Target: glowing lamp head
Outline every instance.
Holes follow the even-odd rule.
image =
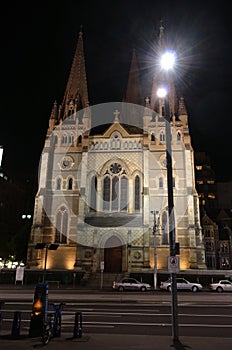
[[[176,58],[175,52],[171,51],[168,51],[164,53],[161,57],[160,63],[162,68],[163,69],[167,71],[172,69],[174,67]]]
[[[165,98],[167,95],[167,89],[163,87],[159,87],[161,88],[158,88],[157,92],[157,96],[160,98]]]

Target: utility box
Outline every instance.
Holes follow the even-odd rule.
[[[33,303],[32,308],[30,325],[29,332],[29,336],[33,337],[40,336],[42,335],[44,320],[45,322],[47,318],[48,304],[48,284],[46,283],[40,283],[35,286],[35,287]]]

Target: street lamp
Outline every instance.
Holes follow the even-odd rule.
[[[156,234],[159,222],[159,217],[157,221],[156,216],[157,216],[159,212],[157,211],[152,211],[150,212],[154,214],[153,233],[154,237],[154,290],[158,289],[157,288],[157,251],[156,238]]]
[[[163,105],[163,112],[165,120],[166,146],[166,156],[167,176],[168,198],[168,207],[169,225],[169,229],[170,261],[174,257],[176,257],[176,243],[175,222],[174,211],[173,188],[172,161],[171,133],[170,120],[170,110],[168,89],[170,88],[168,78],[164,73],[165,78],[163,83],[168,84],[160,87],[157,92],[158,97],[160,98]],[[176,272],[170,271],[171,283],[172,305],[172,335],[174,341],[178,341],[178,324],[177,295]],[[166,51],[161,57],[160,63],[162,69],[165,71],[166,75],[168,71],[172,69],[175,63],[175,53],[171,51]]]
[[[46,270],[47,262],[48,250],[57,250],[59,246],[59,244],[53,243],[37,243],[35,247],[35,249],[45,249],[43,248],[47,249],[45,251],[44,268],[43,273],[43,278],[42,282],[45,283],[46,277]]]

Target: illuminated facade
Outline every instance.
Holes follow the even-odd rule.
[[[154,268],[154,238],[153,233],[154,211],[158,211],[158,224],[155,237],[157,250],[157,268],[163,270],[167,270],[169,251],[169,235],[165,129],[165,122],[162,105],[155,92],[160,81],[158,73],[155,75],[150,98],[141,98],[135,52],[133,54],[126,95],[123,102],[106,104],[90,107],[88,94],[83,44],[83,34],[80,32],[72,66],[63,101],[60,107],[55,103],[50,118],[45,144],[42,152],[39,173],[39,186],[35,201],[33,224],[28,248],[27,265],[33,268],[44,268],[44,250],[35,250],[36,243],[59,243],[59,249],[48,253],[47,268],[60,269],[74,269],[85,272],[97,272],[104,267],[104,271],[116,273],[127,272],[151,272]],[[177,98],[173,83],[170,81],[171,90],[169,94],[172,132],[173,183],[176,230],[176,240],[180,246],[180,269],[205,269],[205,255],[200,222],[198,195],[195,188],[194,159],[188,125],[188,118],[183,97]],[[163,41],[163,29],[161,26],[160,45]],[[99,118],[97,124],[96,114]]]

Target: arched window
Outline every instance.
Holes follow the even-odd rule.
[[[159,180],[159,188],[163,188],[163,177],[160,177]]]
[[[155,136],[153,132],[151,135],[151,141],[154,142],[155,140]]]
[[[55,243],[59,243],[66,244],[67,242],[68,224],[68,215],[67,210],[63,205],[59,210],[56,216],[56,228],[55,239]]]
[[[172,181],[172,185],[174,189],[175,187],[175,178],[173,176]]]
[[[120,200],[120,209],[123,210],[127,210],[128,204],[128,180],[124,175],[121,179],[121,189],[120,193],[121,191]]]
[[[163,245],[167,245],[169,241],[169,224],[168,219],[167,212],[163,212],[162,217],[162,221],[161,225],[162,231],[162,243]]]
[[[181,134],[178,130],[177,135],[177,141],[181,141]]]
[[[82,142],[82,135],[79,135],[78,140],[78,144],[81,144]]]
[[[58,142],[58,137],[59,136],[55,135],[53,137],[53,145],[56,145]]]
[[[128,178],[124,175],[122,173],[122,176],[115,176],[111,177],[108,175],[106,175],[103,181],[103,210],[108,211],[116,211],[127,210],[128,208]]]
[[[110,208],[110,180],[109,176],[107,176],[104,178],[103,185],[103,210],[109,210]]]
[[[56,190],[61,190],[62,184],[62,179],[61,178],[57,178],[56,183]]]
[[[164,142],[165,140],[165,135],[163,131],[161,131],[160,134],[160,142]]]
[[[67,142],[67,136],[68,135],[64,134],[62,136],[62,144],[66,144]]]
[[[113,211],[117,211],[118,210],[119,200],[119,181],[118,177],[114,176],[116,177],[113,177],[112,184],[112,209]]]
[[[94,175],[91,179],[90,188],[91,186],[90,194],[91,192],[90,203],[90,210],[92,211],[96,211],[96,199],[97,183],[97,177],[95,176]]]
[[[135,194],[134,199],[135,197],[134,206],[135,210],[140,210],[140,195],[141,191],[140,186],[140,179],[138,175],[135,177],[135,181],[134,188]]]
[[[70,178],[68,180],[68,190],[72,190],[73,188],[73,180],[74,179]]]
[[[75,135],[71,134],[69,136],[69,144],[73,144],[74,142],[74,136]]]

